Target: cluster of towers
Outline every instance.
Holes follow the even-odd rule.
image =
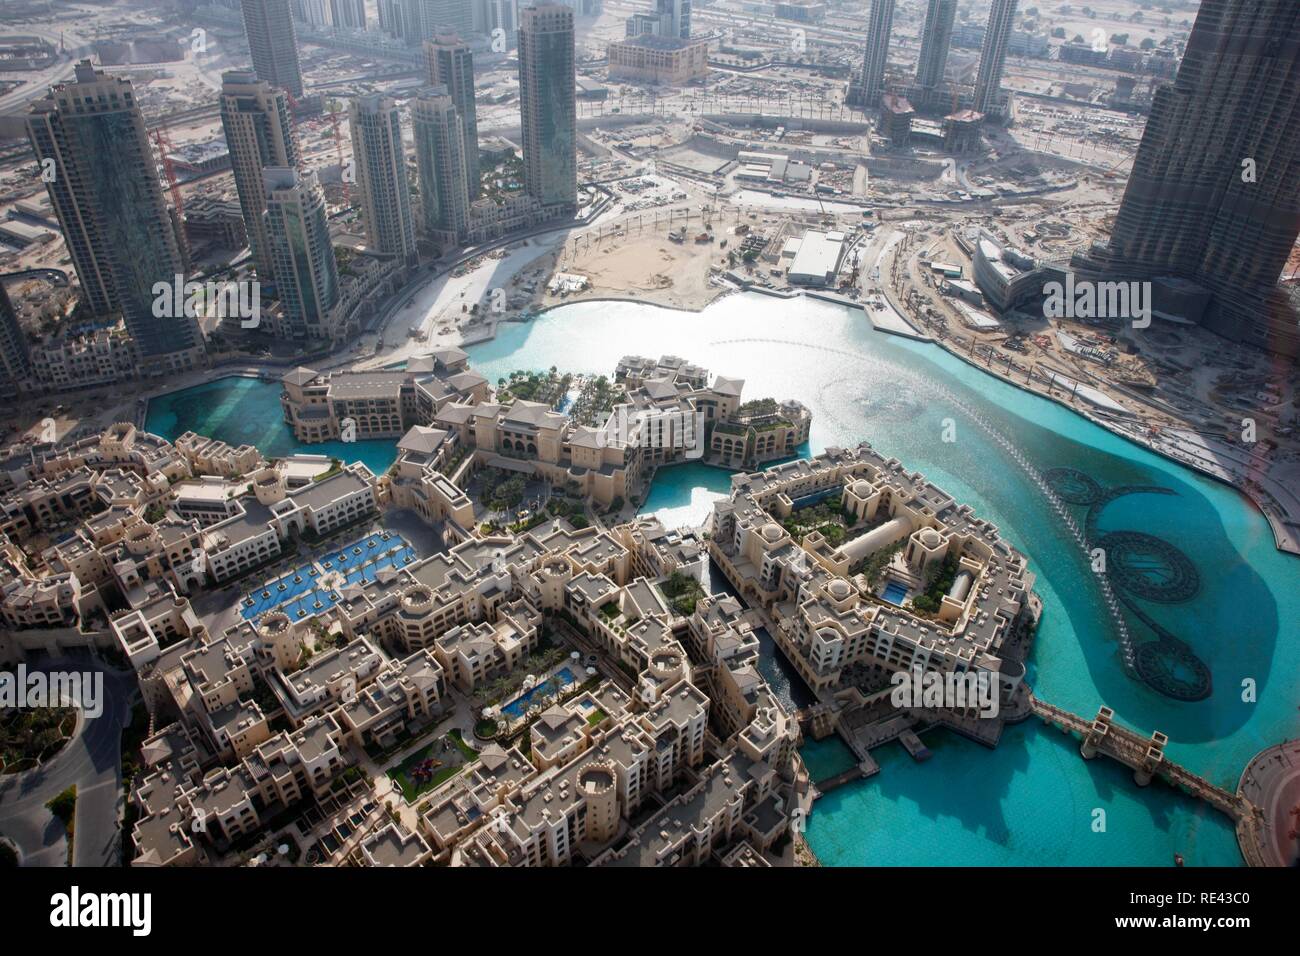
[[[146,126],[130,80],[109,75],[83,60],[70,82],[56,84],[28,115],[28,132],[92,317],[122,316],[143,371],[166,375],[199,366],[204,358],[204,337],[194,316],[159,309],[155,286],[186,274],[183,224],[165,199]],[[273,288],[281,306],[269,329],[278,339],[336,341],[341,278],[329,232],[325,198],[315,173],[304,169],[291,115],[304,92],[290,0],[241,0],[253,68],[223,73],[219,108],[258,285]],[[340,170],[345,182],[356,184],[369,251],[412,265],[418,261],[417,235],[441,249],[464,243],[481,189],[472,52],[457,34],[443,32],[424,44],[427,83],[409,101],[409,117],[414,133],[418,204],[414,204],[402,136],[408,113],[392,97],[376,94],[352,99],[348,109],[354,158]],[[547,217],[577,210],[574,14],[569,7],[544,3],[521,10],[518,33],[524,193]]]
[[[1156,284],[1156,310],[1161,311],[1161,289],[1169,289],[1171,304],[1190,289],[1208,295],[1209,306],[1200,318],[1213,331],[1281,354],[1300,355],[1296,305],[1278,283],[1300,230],[1300,71],[1300,5],[1293,0],[1203,0],[1175,82],[1158,90],[1109,243],[1076,256],[1074,266],[1085,275],[1173,281]],[[970,109],[979,114],[998,113],[1001,81],[1017,11],[1017,0],[992,0]],[[942,85],[957,0],[928,0],[915,84],[924,96]],[[881,101],[895,0],[872,0],[860,86],[863,106]]]
[[[996,110],[1007,51],[1015,21],[1018,0],[994,0],[985,34],[972,104],[973,111],[987,114]],[[917,88],[931,96],[942,84],[954,26],[957,0],[928,0],[915,81]],[[866,107],[877,106],[885,90],[884,80],[896,0],[871,0],[868,21],[868,34],[860,81],[860,103]]]

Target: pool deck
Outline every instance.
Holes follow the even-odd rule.
[[[250,590],[240,600],[240,617],[250,621],[272,611],[281,610],[294,621],[306,620],[335,606],[341,598],[338,592],[341,588],[373,581],[379,572],[387,568],[404,566],[418,559],[418,553],[400,534],[385,531],[371,533],[341,546],[331,546],[298,567]],[[326,584],[318,589],[318,583]]]

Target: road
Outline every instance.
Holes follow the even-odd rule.
[[[76,866],[114,866],[119,864],[121,851],[119,817],[121,732],[130,714],[129,703],[137,685],[133,673],[108,670],[84,652],[56,660],[44,659],[27,664],[28,671],[97,671],[104,674],[103,713],[97,718],[80,717],[73,739],[43,767],[0,779],[0,831],[17,845],[23,866],[65,866],[67,854],[65,830],[44,804],[71,785],[77,785],[74,852]]]

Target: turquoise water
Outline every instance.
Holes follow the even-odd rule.
[[[914,762],[899,743],[873,751],[882,769],[875,777],[835,789],[818,800],[808,821],[807,835],[815,853],[827,864],[878,865],[1173,866],[1173,853],[1182,853],[1186,866],[1233,865],[1240,859],[1235,836],[1217,812],[1160,784],[1138,789],[1126,768],[1104,758],[1084,762],[1078,755],[1078,742],[1033,720],[1007,728],[995,752],[952,734],[928,733],[924,739],[933,756],[923,763]],[[815,778],[846,768],[834,755],[819,754],[831,740],[802,750]]]
[[[241,603],[241,616],[247,621],[278,608],[294,622],[328,611],[341,599],[334,589],[316,587],[323,573],[343,573],[346,586],[373,582],[381,570],[410,563],[418,558],[418,554],[399,534],[372,535],[356,540],[316,561],[306,563],[268,584],[249,593]]]
[[[339,441],[309,444],[297,441],[283,417],[280,401],[281,385],[252,378],[231,376],[150,399],[145,429],[172,441],[189,430],[237,446],[247,444],[257,447],[265,457],[274,458],[300,453],[324,455],[350,461],[360,461],[377,474],[386,471],[396,459],[396,444],[390,440],[369,440],[346,443]]]
[[[607,373],[623,354],[679,354],[720,374],[745,378],[745,397],[796,397],[813,409],[812,450],[866,439],[977,509],[1029,556],[1046,609],[1028,675],[1040,697],[1087,716],[1103,701],[1129,726],[1170,734],[1170,757],[1230,788],[1253,753],[1300,732],[1296,675],[1300,673],[1298,559],[1276,552],[1267,523],[1240,494],[1127,442],[1065,409],[986,375],[936,347],[874,332],[861,313],[824,302],[731,296],[697,315],[626,303],[574,303],[525,325],[506,326],[497,340],[468,348],[472,364],[491,380],[520,367]],[[928,740],[936,755],[924,764],[890,761],[881,776],[842,788],[818,804],[809,822],[809,842],[826,864],[925,864],[957,858],[969,863],[1168,865],[1177,851],[1191,862],[1233,864],[1240,860],[1227,820],[1158,784],[1139,792],[1121,767],[1082,762],[1068,742],[1028,723],[1011,729],[995,752],[964,741]],[[1163,490],[1120,497],[1099,509],[1098,529],[1154,535],[1178,549],[1195,567],[1199,586],[1192,598],[1176,604],[1134,599],[1138,614],[1187,646],[1212,674],[1213,690],[1195,703],[1172,699],[1127,675],[1120,664],[1113,624],[1101,611],[1100,592],[1084,557],[1034,486],[971,416],[972,411],[1012,440],[1037,469],[1076,469],[1102,490],[1135,485]],[[660,471],[644,510],[694,516],[728,486],[715,469],[686,465]],[[1109,810],[1111,839],[1087,840],[1094,805]],[[1002,809],[973,816],[962,808],[978,778],[981,796]],[[1159,633],[1132,613],[1129,624],[1138,641],[1153,644]],[[1242,702],[1240,688],[1247,677],[1258,683],[1257,703]]]
[[[575,679],[569,667],[565,666],[545,680],[540,682],[502,707],[502,712],[514,720],[524,715],[534,698],[541,694],[545,698],[549,697],[575,683]]]
[[[656,474],[641,512],[658,516],[667,528],[689,526],[694,527],[703,523],[711,512],[714,501],[729,496],[731,472],[721,468],[690,462],[661,468]]]
[[[896,581],[891,580],[886,585],[881,595],[882,599],[891,603],[901,606],[909,593],[909,589],[904,585]]]
[[[1258,750],[1300,733],[1297,678],[1300,673],[1300,560],[1277,552],[1267,523],[1240,494],[1121,439],[1063,408],[979,372],[936,347],[874,332],[861,313],[827,303],[747,295],[728,297],[698,315],[627,303],[592,302],[567,305],[524,325],[505,324],[496,340],[468,348],[472,365],[492,381],[518,368],[608,374],[623,354],[679,354],[718,373],[745,379],[745,397],[797,398],[813,409],[812,450],[866,440],[976,508],[1028,556],[1046,610],[1027,676],[1042,699],[1089,716],[1104,701],[1128,726],[1170,734],[1170,757],[1233,789],[1242,768]],[[927,735],[934,757],[921,765],[883,753],[881,775],[839,789],[818,803],[809,821],[808,842],[826,864],[1006,863],[1168,865],[1177,851],[1191,863],[1236,864],[1240,858],[1227,820],[1158,783],[1140,791],[1120,766],[1081,760],[1071,742],[1033,722],[1009,728],[994,751],[955,738]],[[977,423],[972,413],[1012,440],[1037,469],[1074,469],[1073,500],[1088,501],[1107,488],[1145,488],[1092,508],[1099,533],[1138,532],[1176,548],[1196,572],[1192,593],[1171,604],[1141,547],[1131,551],[1157,601],[1132,596],[1129,626],[1141,643],[1157,643],[1162,633],[1184,644],[1212,675],[1212,693],[1191,703],[1170,698],[1125,673],[1093,573],[1035,486]],[[148,428],[170,438],[188,428],[280,456],[296,450],[359,457],[374,469],[387,468],[395,450],[389,442],[298,446],[282,422],[277,387],[250,380],[227,379],[151,402]],[[729,485],[726,472],[691,463],[660,470],[644,509],[665,515],[670,525],[697,522]],[[1107,834],[1091,832],[1093,809],[1107,810]],[[1248,677],[1257,683],[1257,703],[1242,702],[1240,688]],[[1090,506],[1073,506],[1081,523]]]

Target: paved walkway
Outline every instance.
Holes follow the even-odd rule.
[[[117,866],[121,856],[120,809],[121,805],[120,752],[122,729],[129,720],[131,699],[136,685],[134,674],[109,669],[83,652],[62,659],[28,662],[28,671],[63,671],[100,672],[104,674],[103,713],[97,718],[80,717],[72,740],[42,767],[0,779],[0,831],[17,845],[24,866],[61,866],[67,863],[66,835],[63,826],[44,805],[72,784],[78,788],[75,816],[74,864],[78,866]]]
[[[1237,792],[1262,810],[1258,817],[1245,818],[1238,823],[1237,834],[1243,856],[1254,865],[1293,867],[1300,861],[1300,738],[1268,748],[1255,756],[1244,769]]]

